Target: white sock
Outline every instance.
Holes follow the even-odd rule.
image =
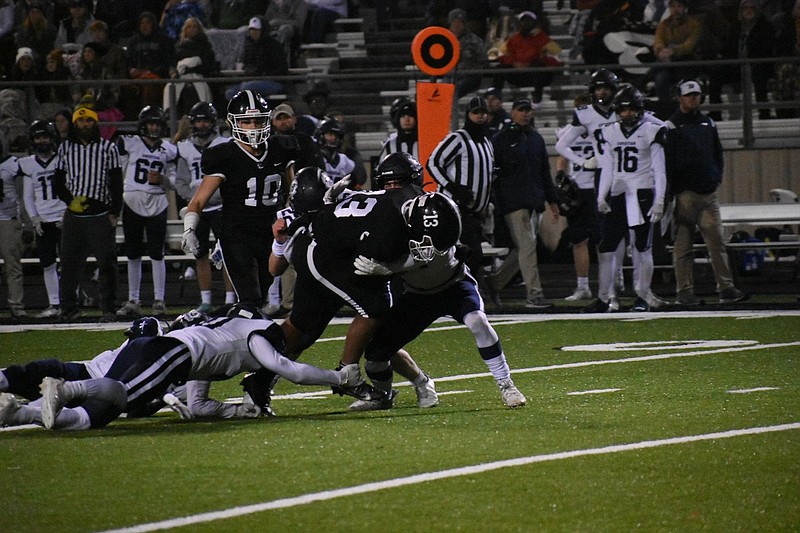
[[[128,259],[128,279],[129,299],[136,302],[140,301],[141,268],[142,261],[140,257],[135,259]]]
[[[57,266],[55,263],[48,266],[43,269],[43,276],[47,294],[48,294],[49,304],[53,306],[60,306],[59,285],[59,279],[57,270]]]
[[[166,269],[165,260],[151,260],[151,264],[154,288],[154,299],[163,301],[165,299]]]
[[[577,280],[577,284],[578,288],[583,289],[589,289],[589,278],[587,277],[578,277]]]
[[[510,379],[510,370],[503,353],[498,356],[484,361],[495,379],[495,381],[500,381],[506,379]]]
[[[410,380],[413,386],[418,387],[422,385],[428,381],[428,377],[422,372],[420,372],[420,374],[414,380]]]
[[[0,392],[4,392],[8,390],[9,384],[8,380],[3,372],[0,372]]]
[[[91,428],[91,423],[87,412],[81,407],[76,408],[65,408],[58,414],[54,428],[62,430],[83,430]]]
[[[232,304],[237,302],[236,293],[233,291],[226,291],[225,300],[225,304]]]
[[[202,290],[200,291],[201,297],[201,303],[210,305],[212,302],[212,291],[210,290]]]

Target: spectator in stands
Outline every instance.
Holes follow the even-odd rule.
[[[539,22],[537,17],[532,11],[524,11],[518,15],[519,25],[518,30],[508,40],[506,44],[506,52],[497,58],[504,69],[495,76],[493,85],[502,91],[506,80],[517,86],[533,86],[532,103],[538,104],[542,101],[543,88],[551,83],[555,75],[551,72],[513,72],[514,69],[525,69],[533,67],[547,67],[558,66],[562,64],[557,57],[561,50],[560,46],[552,40]]]
[[[693,277],[694,255],[693,249],[695,230],[699,229],[708,250],[716,282],[720,303],[733,303],[746,299],[747,295],[738,289],[734,285],[725,247],[718,200],[716,191],[722,181],[724,160],[722,147],[714,122],[700,111],[702,91],[699,81],[687,80],[679,84],[679,109],[667,120],[668,133],[665,153],[668,183],[675,198],[674,221],[674,249],[673,256],[678,304],[693,306],[702,303],[694,291]],[[743,0],[743,4],[751,0]]]
[[[483,93],[487,103],[488,117],[488,136],[492,137],[498,132],[511,123],[511,116],[504,110],[503,105],[502,90],[495,87],[490,87]]]
[[[151,12],[144,12],[139,16],[137,24],[137,32],[126,42],[126,59],[128,67],[128,76],[132,79],[166,79],[169,75],[169,67],[174,64],[174,42],[161,32],[157,25],[156,16]],[[127,116],[135,116],[141,108],[147,105],[159,105],[162,100],[163,86],[154,84],[142,84],[134,86],[134,97],[124,111]]]
[[[332,30],[333,22],[340,18],[346,18],[348,15],[348,4],[347,0],[305,0],[309,8],[307,19],[308,30],[306,34],[306,41],[309,43],[318,43],[325,42],[326,34]]]
[[[287,54],[287,60],[290,65],[294,64],[299,53],[299,47],[303,37],[303,31],[308,11],[308,6],[304,0],[272,0],[266,10],[265,19],[269,24],[271,35],[282,44]]]
[[[307,104],[309,112],[298,118],[296,126],[297,130],[313,136],[317,128],[326,115],[329,103],[330,94],[330,90],[325,82],[317,82],[308,92],[303,95],[303,101]]]
[[[184,24],[188,19],[193,17],[199,20],[201,24],[205,24],[206,18],[205,12],[199,0],[168,0],[163,10],[160,22],[160,26],[165,34],[174,41],[180,40],[183,30]]]
[[[111,41],[108,26],[103,20],[95,20],[90,26],[90,30],[92,37],[92,42],[97,45],[98,57],[107,78],[117,80],[128,78],[128,73],[125,54],[125,50],[119,45]],[[119,87],[113,88],[114,94],[119,95]]]
[[[105,79],[105,74],[103,70],[103,66],[98,57],[98,46],[93,41],[85,44],[81,53],[80,66],[76,80],[80,80],[83,83],[76,83],[73,87],[73,99],[76,101],[86,94],[90,94],[94,97],[99,94],[102,85],[101,80]]]
[[[68,138],[71,134],[72,124],[71,120],[72,114],[69,110],[65,108],[57,112],[53,116],[53,122],[59,137],[58,144],[59,144]]]
[[[487,32],[487,21],[499,8],[496,2],[488,2],[484,0],[433,0],[427,5],[425,17],[428,25],[449,26],[448,16],[451,10],[457,8],[466,12],[466,25],[468,29],[482,39],[486,38]],[[517,12],[533,8],[532,4],[539,3],[538,0],[534,2],[524,0],[518,1],[502,0],[501,4]]]
[[[107,24],[109,35],[114,42],[120,44],[128,40],[134,32],[138,16],[144,11],[151,10],[144,6],[143,0],[95,0],[94,17],[98,20],[105,22]]]
[[[22,249],[22,219],[18,200],[16,178],[19,170],[17,157],[11,156],[0,163],[0,187],[2,187],[2,196],[0,196],[0,257],[4,262],[7,287],[7,298],[12,318],[23,318],[27,316],[23,301],[24,294],[23,273],[21,261]]]
[[[15,51],[19,48],[15,42],[15,6],[13,0],[0,0],[0,75],[4,75],[8,73],[14,64]]]
[[[537,309],[551,308],[553,304],[545,299],[539,276],[537,252],[537,233],[540,215],[548,210],[556,220],[560,215],[557,204],[557,195],[552,179],[545,143],[541,135],[532,127],[533,103],[528,99],[519,99],[513,103],[511,114],[512,124],[502,130],[491,139],[494,148],[496,177],[491,187],[498,211],[503,216],[515,246],[498,270],[487,278],[493,302],[499,306],[498,292],[504,288],[517,272],[521,271],[527,292],[526,307]]]
[[[68,85],[64,85],[49,84],[35,87],[36,97],[40,104],[54,104],[60,107],[73,106],[73,99],[71,90]],[[43,70],[39,76],[38,80],[47,82],[66,81],[72,79],[69,69],[63,63],[61,49],[54,49],[47,54]],[[69,125],[69,115],[65,119],[65,123]]]
[[[776,51],[775,32],[772,26],[761,13],[755,0],[741,0],[738,19],[730,35],[723,44],[721,59],[769,58],[774,56]],[[731,84],[738,86],[741,82],[741,70],[731,65],[709,68],[710,77],[709,92],[710,103],[717,104],[722,102],[721,93],[724,85]],[[767,63],[751,64],[751,74],[756,102],[763,103],[768,101],[769,81],[773,75],[774,65]],[[770,109],[759,109],[759,119],[770,119]],[[721,111],[709,112],[710,117],[717,121],[721,120]]]
[[[254,17],[265,14],[267,1],[263,0],[213,0],[213,19],[215,27],[222,29],[236,29],[246,25]]]
[[[700,21],[688,15],[688,0],[669,0],[670,16],[657,25],[654,39],[653,50],[658,63],[674,63],[682,61],[690,61],[698,58],[696,47],[702,31]],[[653,67],[650,72],[655,82],[655,91],[659,101],[660,115],[666,114],[667,110],[672,108],[672,90],[677,80],[691,78],[696,68],[665,68]]]
[[[384,142],[380,153],[378,162],[382,161],[387,156],[393,153],[400,152],[410,153],[418,161],[418,144],[417,111],[416,103],[412,100],[406,97],[400,97],[393,102],[390,111],[390,118],[392,125],[397,129],[390,133]]]
[[[50,51],[53,50],[57,32],[56,27],[46,18],[44,4],[38,1],[29,4],[22,24],[16,32],[16,43],[18,47],[28,47],[32,49],[34,54],[34,58],[37,65],[37,69],[42,72],[45,66],[45,59]]]
[[[16,59],[15,63],[7,77],[7,81],[35,81],[38,79],[38,75],[34,61],[33,51],[27,47],[22,47],[17,50]]]
[[[448,24],[450,31],[459,39],[460,52],[457,70],[479,70],[487,67],[487,56],[484,41],[468,28],[466,22],[467,15],[465,11],[457,8],[450,11],[448,15]],[[456,97],[459,98],[477,90],[481,84],[481,74],[464,74],[459,72],[457,76],[453,72],[446,77],[447,81],[455,79],[456,89]]]
[[[69,0],[68,4],[69,8],[69,17],[61,19],[55,41],[55,47],[61,47],[66,43],[74,43],[82,46],[91,40],[91,34],[89,28],[90,24],[94,19],[88,10],[85,0]]]
[[[61,237],[61,227],[66,204],[52,194],[51,188],[43,185],[51,183],[56,167],[55,153],[59,142],[58,134],[53,123],[45,120],[37,120],[32,123],[29,131],[31,155],[19,159],[19,171],[23,178],[23,195],[25,208],[36,234],[36,250],[43,272],[44,282],[48,298],[49,306],[35,317],[38,318],[56,318],[60,312],[59,282],[57,268],[58,247]]]
[[[198,18],[190,17],[184,23],[180,35],[180,39],[175,45],[175,54],[176,64],[170,67],[170,77],[174,79],[189,80],[194,78],[211,77],[218,75],[220,67],[215,55],[214,49],[209,41],[202,23]],[[212,92],[207,82],[196,82],[192,83],[176,83],[175,95],[180,115],[184,115],[198,102],[209,102],[214,100]],[[169,86],[166,86],[164,96],[164,111],[171,107]]]
[[[279,93],[283,90],[283,83],[266,78],[273,76],[283,76],[288,74],[288,66],[283,48],[264,28],[264,23],[261,17],[252,17],[248,25],[248,30],[242,52],[241,61],[245,76],[261,77],[261,79],[243,82],[230,88],[226,91],[226,98],[230,99],[239,91],[249,89],[257,92],[264,96]]]

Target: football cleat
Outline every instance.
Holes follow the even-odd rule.
[[[419,386],[415,386],[415,390],[418,402],[418,406],[421,408],[430,408],[438,405],[438,395],[435,389],[435,385],[434,380],[425,374],[427,380]]]
[[[245,393],[249,395],[252,402],[262,410],[266,414],[272,411],[270,406],[271,402],[272,386],[276,376],[274,372],[264,369],[249,373],[244,377],[240,383]]]
[[[0,396],[0,426],[11,425],[15,414],[20,409],[20,405],[15,396],[9,393],[2,393]]]
[[[374,400],[357,400],[349,406],[349,410],[354,412],[380,410],[388,410],[392,408],[394,399],[397,394],[396,390],[392,389],[389,394],[383,398]]]
[[[501,380],[497,383],[500,390],[501,396],[505,405],[511,408],[519,407],[525,405],[527,400],[523,394],[517,389],[512,380],[509,378],[507,379]]]
[[[44,426],[49,429],[54,429],[56,418],[64,406],[71,399],[67,395],[64,389],[64,379],[59,379],[51,377],[45,377],[40,386],[40,391],[42,395],[41,412],[42,421]]]
[[[573,293],[573,294],[565,298],[566,301],[571,301],[592,300],[592,293],[590,289],[579,287]]]

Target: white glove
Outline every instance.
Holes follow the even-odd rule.
[[[183,419],[190,420],[194,418],[192,413],[188,406],[181,401],[178,397],[171,393],[167,393],[162,398],[165,403]]]
[[[183,234],[181,245],[182,250],[187,254],[197,256],[199,252],[200,246],[200,242],[196,235],[195,230],[190,228],[185,230]]]
[[[648,216],[651,223],[656,223],[661,219],[664,214],[664,207],[663,203],[657,202],[651,208],[648,212]]]
[[[236,418],[258,418],[261,414],[261,408],[251,402],[247,402],[243,401],[241,405],[236,406],[236,410],[235,415]]]
[[[35,231],[36,235],[41,236],[43,235],[43,229],[42,225],[43,219],[39,216],[34,216],[32,217],[31,218],[31,222]]]
[[[341,384],[350,387],[358,386],[363,380],[360,371],[360,366],[356,363],[345,366],[338,371],[341,377]]]
[[[583,164],[583,169],[588,170],[593,170],[598,168],[598,163],[596,157],[592,157],[590,158],[585,160]]]
[[[598,201],[598,211],[602,214],[607,214],[611,212],[611,208],[607,202],[603,199],[599,200]]]
[[[329,204],[336,203],[340,195],[344,190],[348,188],[352,181],[352,175],[348,174],[338,181],[332,187],[327,190],[324,196],[324,203]]]
[[[393,274],[392,270],[391,270],[382,264],[360,254],[354,261],[355,273],[356,275],[371,276],[389,276]]]

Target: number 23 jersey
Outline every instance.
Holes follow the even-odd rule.
[[[281,197],[282,177],[287,167],[295,158],[296,151],[285,147],[270,137],[267,142],[267,150],[258,157],[250,154],[235,141],[225,143],[210,147],[203,151],[201,163],[203,175],[221,177],[223,181],[219,188],[222,197],[223,215],[227,217],[234,216],[254,217],[267,216],[271,218],[280,206]]]

